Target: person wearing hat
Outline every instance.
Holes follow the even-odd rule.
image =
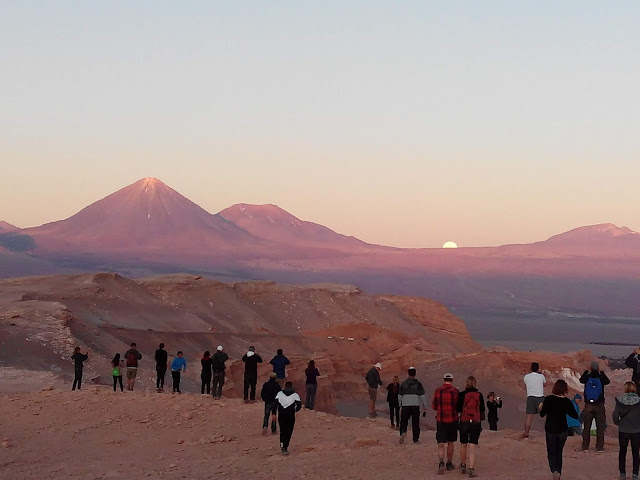
[[[575,410],[578,415],[578,420],[568,415],[567,416],[568,432],[568,436],[572,436],[577,435],[581,436],[583,434],[583,430],[582,425],[580,419],[581,414],[580,409],[580,404],[582,401],[582,396],[579,394],[575,394],[572,401]]]
[[[416,368],[411,366],[408,370],[408,378],[400,385],[398,393],[398,402],[401,408],[400,431],[400,444],[404,443],[407,433],[409,419],[411,418],[413,443],[418,443],[420,435],[420,408],[422,408],[426,416],[426,402],[425,391],[421,383],[416,378]]]
[[[263,435],[266,435],[269,424],[269,417],[271,417],[271,428],[272,434],[276,434],[276,415],[278,403],[276,399],[277,394],[282,390],[276,380],[277,376],[276,372],[272,372],[268,381],[264,383],[260,395],[265,404],[263,424]]]
[[[376,409],[377,391],[379,386],[382,386],[382,381],[379,372],[382,368],[381,363],[376,363],[367,373],[365,377],[368,386],[369,396],[369,417],[373,418],[377,417]]]
[[[250,345],[248,352],[241,358],[245,365],[244,376],[244,383],[243,398],[246,404],[249,399],[253,402],[255,399],[256,388],[258,375],[257,371],[258,363],[262,363],[262,358],[255,353],[255,347]],[[249,389],[251,393],[249,397]]]
[[[604,387],[610,383],[610,381],[604,372],[599,370],[599,363],[596,361],[592,361],[590,370],[585,370],[580,379],[580,383],[585,384],[584,397],[585,404],[583,416],[584,422],[582,450],[588,450],[590,445],[590,439],[591,435],[590,428],[594,419],[596,424],[596,451],[600,452],[604,451],[604,439],[606,418]]]
[[[225,362],[230,358],[223,350],[223,345],[218,345],[216,353],[212,357],[212,394],[214,399],[220,399],[221,397],[222,390],[225,380]]]
[[[436,411],[436,438],[438,446],[439,463],[438,470],[438,475],[444,474],[445,470],[450,471],[454,470],[453,461],[454,450],[458,435],[458,429],[459,421],[457,409],[459,391],[452,384],[454,376],[450,373],[444,373],[444,384],[436,389],[432,401],[432,409]],[[445,449],[446,451],[446,465],[445,462]]]

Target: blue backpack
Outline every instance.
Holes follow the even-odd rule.
[[[590,377],[585,385],[585,400],[589,403],[594,403],[599,400],[600,396],[603,394],[603,388],[602,383],[599,377]]]

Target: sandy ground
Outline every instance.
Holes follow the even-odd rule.
[[[0,479],[98,479],[152,477],[163,479],[230,479],[243,478],[262,479],[310,477],[316,479],[464,478],[457,470],[442,477],[436,476],[437,458],[434,431],[423,431],[420,444],[398,445],[398,433],[389,428],[386,417],[374,420],[347,418],[305,410],[299,412],[288,458],[280,454],[278,436],[261,436],[263,403],[248,404],[236,399],[213,401],[210,397],[193,394],[176,395],[139,392],[114,393],[105,387],[89,386],[81,392],[50,390],[27,393],[8,393],[0,395]],[[520,440],[520,432],[510,431],[490,432],[486,429],[481,436],[476,468],[479,478],[504,479],[547,479],[551,477],[548,468],[543,434],[535,432],[530,440]],[[565,479],[617,479],[617,445],[607,438],[606,452],[602,454],[577,452],[579,438],[570,438],[565,449]],[[457,444],[454,463],[459,464]]]

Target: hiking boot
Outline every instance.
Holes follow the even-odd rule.
[[[443,475],[445,472],[446,470],[445,465],[446,464],[442,461],[439,462],[438,470],[437,474],[439,475]]]
[[[404,444],[407,434],[406,432],[400,435],[399,444]]]
[[[446,465],[446,470],[449,471],[453,471],[455,468],[452,463],[453,462],[447,462]]]
[[[281,448],[281,453],[284,455],[289,455],[289,453],[287,449],[283,448]]]
[[[477,476],[473,468],[469,468],[468,471],[468,476],[471,478],[476,478]]]
[[[465,474],[467,473],[467,469],[466,465],[462,464],[461,463],[460,468],[461,474]]]

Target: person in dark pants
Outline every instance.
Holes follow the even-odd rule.
[[[616,404],[613,413],[613,422],[618,425],[619,433],[619,465],[620,479],[623,480],[627,478],[626,473],[626,455],[629,442],[631,445],[631,450],[633,461],[633,469],[632,480],[638,480],[638,476],[640,467],[640,397],[637,393],[637,388],[635,382],[631,381],[625,383],[624,394],[616,398]]]
[[[157,375],[156,384],[157,392],[164,392],[164,384],[165,378],[168,362],[168,354],[166,350],[164,350],[164,343],[160,343],[158,348],[155,353],[156,371]]]
[[[393,377],[393,382],[387,386],[387,402],[389,406],[391,429],[400,429],[400,408],[398,398],[398,394],[400,386],[399,379],[398,375]]]
[[[264,383],[261,392],[261,397],[264,402],[264,406],[263,435],[267,434],[269,423],[269,419],[271,416],[271,428],[272,434],[276,434],[276,420],[277,406],[276,395],[282,390],[276,380],[277,376],[276,372],[272,372],[268,381]]]
[[[293,388],[293,383],[289,381],[285,383],[285,388],[275,396],[278,403],[278,422],[280,426],[280,445],[282,454],[289,455],[288,449],[294,428],[295,424],[295,413],[301,409],[302,403],[299,396]]]
[[[111,360],[113,383],[113,391],[116,392],[116,388],[119,381],[120,388],[123,392],[123,384],[121,368],[122,368],[124,362],[121,359],[120,353],[116,353],[112,361]]]
[[[496,395],[495,392],[490,392],[487,396],[487,407],[488,413],[487,418],[489,425],[490,431],[498,431],[497,424],[499,419],[498,414],[498,409],[502,408],[503,403],[501,397]]]
[[[178,350],[176,358],[174,358],[171,364],[171,371],[173,382],[173,393],[181,393],[180,387],[181,375],[181,371],[184,371],[186,374],[187,363],[183,356],[183,352]]]
[[[577,419],[578,415],[571,401],[565,397],[568,391],[568,384],[563,380],[558,380],[554,385],[551,395],[547,396],[544,401],[540,413],[541,418],[546,417],[545,426],[548,461],[554,480],[559,480],[561,477],[563,462],[563,450],[567,439],[568,433],[567,415]]]
[[[638,347],[629,355],[625,361],[625,365],[633,370],[632,375],[631,381],[635,383],[637,391],[640,392],[640,347]]]
[[[256,389],[258,374],[257,370],[258,368],[258,364],[263,362],[261,357],[255,353],[255,347],[250,345],[248,352],[241,358],[245,365],[244,376],[244,381],[243,398],[246,404],[250,400],[251,402],[255,401]]]
[[[315,398],[317,390],[317,378],[320,374],[319,370],[316,368],[314,360],[310,360],[308,366],[305,370],[306,381],[305,385],[306,395],[305,408],[313,410],[315,405]]]
[[[209,351],[205,351],[202,359],[201,360],[202,371],[201,372],[201,394],[205,394],[205,388],[206,390],[206,394],[209,395],[211,390],[212,370],[212,360]]]
[[[590,444],[590,439],[591,435],[590,431],[593,420],[595,418],[597,435],[596,436],[596,451],[600,452],[604,451],[604,439],[606,418],[604,387],[610,383],[610,381],[604,372],[599,371],[599,364],[596,360],[591,363],[591,370],[583,373],[579,382],[585,385],[584,396],[585,407],[583,413],[583,424],[584,422],[582,449],[588,451]]]
[[[225,379],[225,363],[229,356],[223,351],[223,347],[219,345],[216,352],[212,358],[212,394],[215,399],[220,399]]]
[[[477,390],[477,379],[473,376],[469,376],[466,381],[465,390],[459,393],[457,404],[457,411],[460,415],[459,434],[460,432],[460,456],[461,460],[460,469],[462,474],[467,474],[471,478],[477,477],[475,470],[475,465],[476,449],[482,429],[482,421],[485,417],[485,405],[483,395]]]
[[[414,443],[418,443],[420,435],[420,406],[426,414],[427,403],[426,402],[425,391],[422,385],[416,378],[416,370],[413,366],[408,369],[408,378],[400,386],[398,392],[398,402],[401,409],[400,424],[400,438],[399,443],[403,444],[406,438],[409,419],[411,419],[412,427],[412,437]]]
[[[80,353],[80,347],[75,347],[74,352],[71,358],[74,362],[74,379],[72,389],[72,391],[77,389],[80,390],[81,388],[83,373],[83,362],[88,360],[88,356],[89,350],[84,354]]]

